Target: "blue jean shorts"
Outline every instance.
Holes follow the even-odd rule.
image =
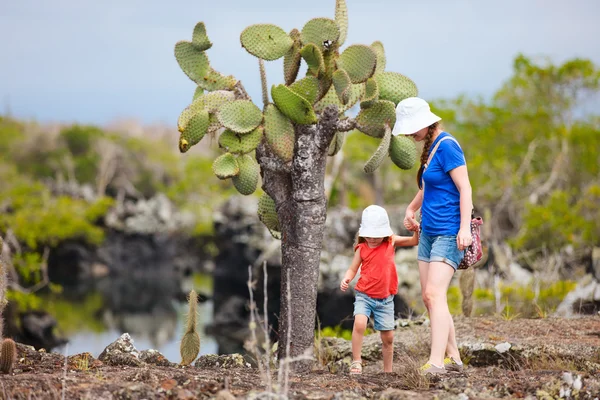
[[[422,232],[421,233],[419,238],[418,255],[418,260],[426,262],[443,262],[449,265],[457,271],[458,266],[464,257],[464,250],[459,250],[457,244],[456,235],[442,235],[430,236]]]
[[[354,305],[354,316],[359,315],[366,315],[369,319],[373,314],[374,329],[378,331],[387,331],[395,329],[394,316],[394,295],[391,295],[383,299],[375,299],[370,297],[366,294],[356,290],[356,295]]]

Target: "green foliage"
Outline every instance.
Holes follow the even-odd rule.
[[[56,295],[43,295],[40,297],[44,303],[45,308],[57,321],[58,325],[63,333],[67,335],[81,332],[82,330],[94,332],[102,332],[107,329],[102,320],[96,317],[104,306],[101,293],[96,292],[88,294],[82,299],[75,302]]]

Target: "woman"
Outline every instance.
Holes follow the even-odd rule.
[[[397,119],[393,131],[393,135],[408,135],[418,142],[424,142],[417,182],[419,190],[405,212],[404,226],[410,230],[417,230],[419,225],[416,220],[416,212],[421,208],[421,232],[418,250],[418,259],[422,297],[429,314],[431,325],[431,348],[429,360],[420,370],[424,373],[441,374],[451,370],[459,372],[463,368],[456,340],[453,320],[448,308],[447,292],[450,282],[464,255],[464,251],[472,242],[470,226],[472,208],[472,193],[463,151],[456,140],[448,133],[443,131],[438,122],[442,119],[431,112],[429,104],[420,98],[412,97],[401,101],[396,108]]]

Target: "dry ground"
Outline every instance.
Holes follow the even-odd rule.
[[[363,376],[353,377],[348,376],[349,342],[340,339],[324,338],[318,348],[320,359],[311,373],[297,377],[290,377],[288,395],[296,399],[413,398],[418,399],[559,398],[562,389],[563,398],[600,399],[600,316],[574,319],[507,320],[492,318],[456,318],[456,328],[461,350],[468,365],[466,372],[448,374],[442,377],[426,378],[419,375],[415,369],[427,359],[429,327],[411,323],[396,330],[394,373],[381,374],[381,356],[378,335],[366,336],[363,354],[365,365]],[[17,364],[11,375],[0,375],[0,399],[164,399],[245,398],[268,398],[277,388],[267,391],[259,370],[232,356],[203,356],[192,366],[182,367],[156,355],[145,362],[128,365],[126,359],[98,361],[86,353],[69,357],[65,366],[65,359],[61,354],[37,352],[19,344]],[[576,380],[580,375],[582,386],[567,384],[562,375],[568,370]],[[511,345],[508,351],[498,352],[507,344]],[[271,381],[278,383],[276,371]]]

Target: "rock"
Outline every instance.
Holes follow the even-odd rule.
[[[139,353],[139,359],[147,364],[151,364],[159,366],[171,366],[176,365],[171,362],[162,355],[159,351],[152,349],[147,349],[149,350],[144,350]]]
[[[99,356],[98,359],[106,364],[115,366],[122,365],[140,367],[144,363],[140,359],[140,355],[139,353],[133,344],[133,340],[128,333],[123,333],[117,340],[106,347]]]
[[[219,355],[211,354],[200,356],[195,362],[194,366],[199,368],[216,367],[227,369],[232,368],[249,368],[249,365],[241,354],[235,353],[237,354]]]
[[[578,282],[577,287],[567,294],[556,310],[555,316],[572,317],[579,314],[588,315],[594,315],[600,311],[600,282],[593,276],[588,274]]]

